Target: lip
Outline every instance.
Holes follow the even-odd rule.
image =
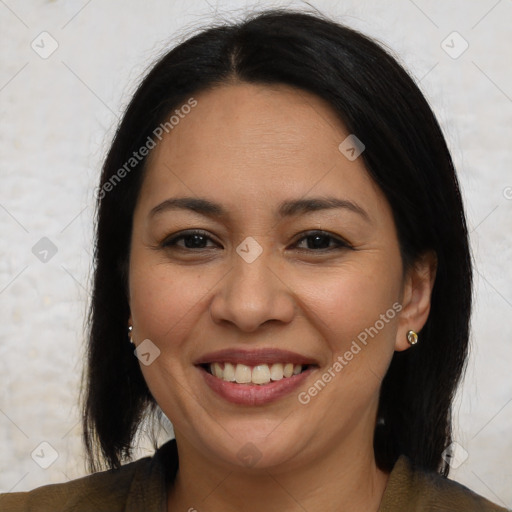
[[[202,356],[193,363],[196,365],[202,365],[216,362],[221,363],[228,362],[234,364],[240,363],[249,366],[254,366],[258,364],[291,363],[298,365],[313,365],[318,366],[318,362],[312,358],[290,351],[271,348],[262,348],[256,350],[226,349],[209,353]]]
[[[262,385],[248,384],[239,384],[225,381],[214,376],[207,372],[202,366],[197,366],[202,375],[207,385],[218,395],[229,402],[238,405],[254,406],[267,404],[278,400],[288,395],[298,388],[309,376],[316,368],[309,368],[299,374],[266,384]]]

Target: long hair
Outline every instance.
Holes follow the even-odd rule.
[[[272,10],[247,16],[242,22],[210,26],[166,53],[143,79],[122,117],[102,170],[97,206],[94,282],[89,321],[90,328],[83,391],[83,436],[91,471],[105,465],[113,469],[132,456],[132,443],[142,420],[157,409],[126,336],[129,313],[127,276],[133,212],[144,175],[145,157],[136,162],[130,160],[174,110],[200,91],[234,81],[259,84],[287,84],[315,94],[327,102],[347,129],[366,144],[362,156],[368,173],[382,190],[391,206],[405,269],[427,250],[437,253],[438,269],[431,299],[431,313],[421,333],[421,342],[412,350],[395,353],[382,385],[373,446],[379,467],[389,471],[401,454],[407,455],[416,466],[448,475],[449,468],[441,454],[451,441],[451,404],[467,358],[471,299],[472,271],[464,209],[452,160],[438,122],[420,90],[399,63],[378,43],[350,28],[316,14],[282,10]]]

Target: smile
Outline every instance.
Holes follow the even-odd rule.
[[[319,364],[317,360],[309,356],[289,351],[272,348],[262,348],[254,350],[227,349],[206,354],[194,361],[194,365],[199,369],[207,390],[213,391],[215,395],[233,404],[251,406],[268,404],[290,395],[300,387],[313,371],[319,369]]]
[[[221,363],[216,362],[206,365],[206,370],[213,376],[226,382],[235,382],[238,384],[243,384],[264,385],[297,375],[301,373],[308,368],[308,365],[295,364],[291,363],[275,363],[270,365],[262,363],[256,365],[252,367],[241,363],[235,364],[228,362]]]

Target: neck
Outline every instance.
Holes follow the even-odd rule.
[[[354,512],[362,510],[377,512],[386,486],[388,475],[377,468],[371,442],[363,451],[360,444],[350,439],[323,453],[303,467],[288,470],[286,465],[264,469],[229,467],[214,463],[205,457],[177,433],[179,456],[179,471],[168,496],[168,510],[223,512],[233,512],[241,510],[248,512],[259,512],[266,509],[287,512],[306,510],[310,512]]]

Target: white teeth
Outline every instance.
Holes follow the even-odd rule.
[[[285,364],[284,367],[283,371],[284,377],[291,377],[293,374],[293,364],[291,363],[287,363],[289,364]]]
[[[292,363],[281,364],[283,363],[275,363],[270,366],[267,364],[262,364],[251,367],[243,364],[221,363],[216,362],[209,365],[209,369],[211,374],[218,378],[228,382],[236,382],[239,384],[253,384],[262,385],[300,374],[303,369],[303,365],[295,365]]]
[[[250,383],[251,381],[251,368],[248,366],[241,364],[237,364],[235,372],[235,378],[236,382],[240,384],[243,383]]]
[[[252,371],[252,383],[257,384],[266,384],[270,382],[271,376],[269,367],[265,364],[266,365],[259,365],[254,367]]]
[[[226,381],[230,382],[234,382],[235,380],[235,370],[234,366],[230,363],[226,363],[225,362],[224,367],[223,375],[220,375],[219,379],[220,378]]]
[[[270,377],[273,381],[280,380],[284,377],[283,370],[283,365],[280,363],[276,363],[271,366],[270,371]]]
[[[217,363],[213,363],[211,370],[212,370],[212,374],[219,378],[223,378],[224,373],[222,368],[220,364],[216,362]]]

